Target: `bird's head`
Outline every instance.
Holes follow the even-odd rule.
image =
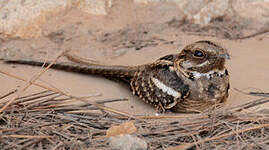
[[[202,73],[207,73],[211,71],[221,71],[225,69],[224,64],[225,66],[225,61],[226,59],[230,59],[230,55],[228,53],[226,49],[217,44],[210,41],[198,41],[194,43],[186,46],[183,49],[178,55],[174,63],[175,68],[179,69],[182,73],[186,75],[189,73],[194,72],[204,74]]]

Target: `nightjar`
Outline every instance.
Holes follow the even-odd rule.
[[[230,58],[226,49],[215,43],[210,41],[198,41],[184,47],[179,53],[174,54],[170,54],[160,58],[152,63],[136,66],[113,66],[84,63],[56,63],[51,68],[87,74],[100,75],[105,77],[121,79],[129,84],[134,95],[136,95],[145,102],[154,106],[161,111],[170,110],[174,112],[201,112],[210,108],[211,107],[225,102],[228,96],[229,84],[229,75],[227,70],[225,67],[225,61]],[[27,65],[46,66],[51,62],[46,62],[24,59],[6,59],[3,60],[8,63],[29,64]],[[76,60],[78,62],[77,58],[67,55],[72,61]]]

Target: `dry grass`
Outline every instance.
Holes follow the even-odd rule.
[[[49,67],[48,66],[34,77],[31,81],[27,81],[17,76],[1,71],[0,73],[26,82],[25,86],[17,91],[12,91],[0,97],[0,106],[1,110],[0,119],[0,145],[1,149],[87,149],[91,148],[98,149],[110,149],[106,136],[106,131],[112,126],[121,124],[128,121],[132,120],[137,130],[135,134],[146,141],[151,149],[186,149],[190,148],[197,149],[269,149],[269,113],[265,111],[261,112],[253,112],[247,110],[250,108],[265,103],[269,101],[269,93],[250,93],[253,95],[257,95],[259,99],[249,103],[232,108],[226,109],[219,109],[213,110],[207,113],[197,114],[186,114],[184,117],[175,115],[167,116],[134,116],[124,112],[110,108],[104,104],[121,101],[125,99],[111,100],[107,100],[97,103],[88,101],[87,97],[75,97],[59,90],[35,83],[34,81],[40,77]],[[31,85],[42,87],[47,90],[25,96],[20,95]],[[53,62],[55,62],[62,54],[61,52]],[[10,99],[6,102],[1,101],[3,99]]]
[[[0,126],[1,124],[0,133],[0,145],[1,149],[71,149],[94,148],[105,148],[109,149],[108,141],[105,136],[107,129],[113,125],[117,125],[127,121],[132,120],[137,128],[137,135],[146,140],[151,149],[161,149],[168,148],[172,149],[193,147],[199,149],[210,149],[214,148],[233,149],[267,149],[269,140],[269,121],[268,114],[264,113],[250,112],[242,108],[251,106],[258,102],[267,102],[269,99],[265,97],[254,102],[227,110],[221,109],[202,114],[189,114],[184,117],[180,116],[163,116],[159,117],[155,116],[136,116],[132,119],[126,115],[121,115],[117,113],[105,113],[106,109],[101,110],[93,105],[83,103],[75,105],[70,103],[75,100],[58,93],[46,90],[41,92],[22,97],[16,98],[11,106],[10,104],[5,111],[1,114]],[[107,100],[100,103],[100,105],[121,100]],[[2,108],[6,104],[1,104]]]

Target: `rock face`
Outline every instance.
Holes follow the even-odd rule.
[[[107,15],[107,10],[105,9],[112,7],[112,0],[78,0],[78,9],[83,11],[84,12],[91,14],[103,15]]]
[[[268,24],[269,22],[269,0],[236,0],[233,4],[233,10],[241,17],[246,18],[250,20],[254,20],[257,24]]]
[[[52,16],[50,15],[55,15],[59,12],[64,11],[71,6],[69,1],[67,0],[56,1],[52,0],[48,0],[44,1],[42,0],[10,0],[12,1],[7,1],[1,2],[2,8],[1,6],[0,13],[0,33],[4,33],[6,36],[17,37],[36,37],[41,35],[41,30],[40,25],[46,22],[47,17]]]
[[[107,14],[106,7],[111,6],[111,0],[53,0],[5,0],[0,2],[0,34],[4,34],[4,36],[9,37],[31,38],[38,37],[42,35],[42,30],[41,25],[45,23],[50,17],[53,17],[60,13],[65,13],[69,11],[73,8],[77,8],[83,12],[93,14],[103,15]]]
[[[211,20],[215,18],[232,14],[237,16],[237,15],[246,19],[257,21],[257,23],[264,23],[269,22],[269,1],[267,0],[213,0],[215,1],[209,0],[133,0],[136,1],[134,2],[147,4],[159,2],[169,2],[173,1],[179,8],[179,12],[182,12],[188,20],[192,20],[195,23],[199,24],[204,25],[208,24]]]
[[[42,25],[46,23],[52,17],[58,18],[60,14],[65,14],[74,9],[76,9],[86,14],[105,15],[109,15],[109,9],[113,9],[113,4],[120,5],[124,2],[120,0],[54,0],[2,0],[0,3],[0,35],[13,38],[16,37],[26,39],[38,37],[42,36]],[[264,25],[269,23],[269,0],[258,0],[254,1],[246,0],[196,0],[128,0],[128,3],[132,3],[132,5],[140,4],[145,5],[151,5],[162,8],[164,3],[173,3],[177,8],[180,19],[186,19],[194,23],[202,25],[206,25],[216,18],[224,16],[238,16],[244,18],[253,24],[260,25]],[[150,12],[150,9],[146,10]]]

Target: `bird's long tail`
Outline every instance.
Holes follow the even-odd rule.
[[[106,77],[125,78],[132,78],[137,70],[139,68],[137,67],[122,66],[116,65],[110,65],[112,66],[107,65],[89,64],[85,64],[67,63],[56,63],[52,65],[51,68],[59,70],[63,70],[65,71],[81,73],[85,74],[98,75]],[[2,60],[6,63],[23,64],[35,66],[44,66],[44,67],[48,66],[51,62],[45,62],[33,60],[21,59],[11,60],[13,59],[4,59]]]

